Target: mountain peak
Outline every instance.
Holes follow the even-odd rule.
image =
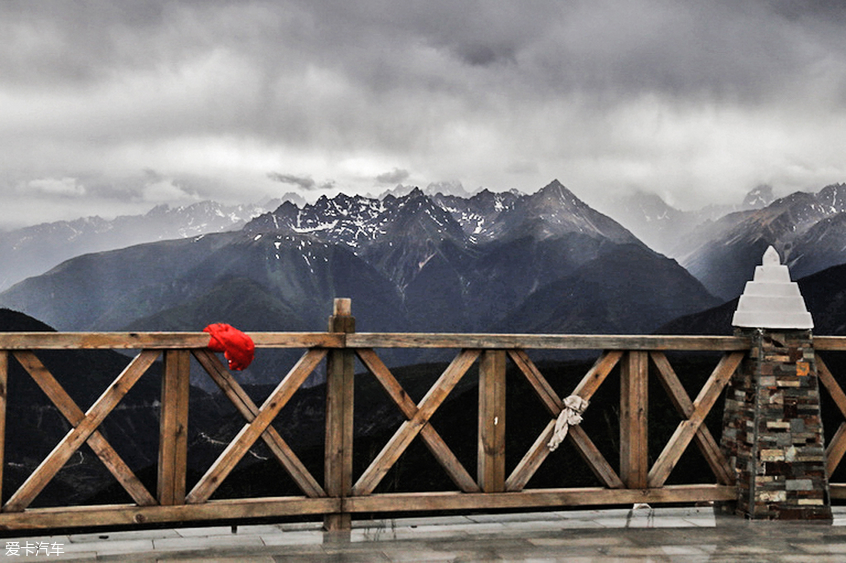
[[[415,186],[405,197],[406,199],[410,200],[423,197],[428,197],[419,187]]]
[[[747,193],[742,203],[741,209],[759,209],[767,206],[775,200],[772,187],[764,184],[754,188]]]
[[[583,202],[572,192],[556,179],[537,192],[535,196],[545,202],[554,202],[556,201],[564,203],[569,207],[587,207],[587,205]]]
[[[557,180],[553,180],[552,182],[528,198],[529,205],[541,213],[555,213],[559,211],[565,211],[573,212],[577,210],[588,209],[590,208],[561,183]]]

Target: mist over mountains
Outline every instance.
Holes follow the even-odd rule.
[[[0,294],[0,305],[27,313],[61,330],[198,330],[210,322],[227,321],[246,330],[323,330],[333,297],[351,297],[360,330],[600,333],[647,333],[675,319],[711,308],[740,294],[767,246],[775,245],[796,278],[846,262],[846,185],[830,185],[815,193],[800,192],[775,200],[768,186],[756,187],[738,206],[687,212],[676,210],[656,196],[642,193],[617,202],[620,222],[591,208],[556,180],[534,194],[481,191],[470,196],[461,186],[398,187],[378,197],[350,196],[321,197],[312,204],[287,200],[263,213],[256,205],[229,209],[209,202],[179,209],[157,208],[144,216],[50,224],[6,233],[0,244],[7,268],[24,257],[49,256],[51,247],[68,252],[109,241],[115,247],[106,251],[84,252],[39,275],[29,277]],[[123,244],[152,225],[157,226],[160,241]],[[661,255],[652,246],[674,248]]]
[[[401,198],[389,194],[382,199],[341,195],[300,207],[288,202],[246,224],[241,230],[159,242],[77,257],[42,275],[17,284],[0,296],[3,305],[21,310],[62,330],[112,330],[121,329],[190,330],[181,319],[206,320],[198,311],[207,311],[210,323],[216,308],[246,318],[249,330],[324,330],[327,304],[336,296],[351,296],[363,326],[378,330],[464,331],[508,329],[500,323],[530,295],[553,282],[572,276],[574,284],[582,267],[598,268],[596,261],[607,255],[629,256],[633,262],[652,261],[656,267],[649,273],[672,272],[689,288],[685,300],[644,312],[642,324],[666,322],[680,310],[689,312],[714,303],[710,295],[676,263],[652,251],[618,223],[587,206],[556,180],[532,196],[483,191],[469,198],[444,195],[433,198],[416,189]],[[620,291],[653,281],[626,275],[626,286],[604,296],[602,300],[621,299]],[[611,319],[598,329],[615,332],[629,328]],[[261,301],[258,312],[247,312],[246,302]],[[217,307],[209,307],[208,295],[216,295]],[[530,327],[537,324],[530,318],[521,324]],[[632,252],[619,252],[623,245]]]
[[[843,228],[846,209],[846,183],[826,186],[817,193],[797,192],[776,200],[764,208],[731,213],[716,221],[702,225],[691,233],[690,238],[698,244],[677,259],[714,294],[724,299],[730,299],[739,295],[767,247],[774,246],[788,266],[794,279],[809,275],[834,265],[846,262],[846,232]]]
[[[157,206],[144,215],[132,216],[119,216],[111,220],[95,216],[69,221],[46,223],[0,233],[0,291],[26,278],[41,274],[68,259],[84,254],[126,247],[147,242],[189,237],[214,232],[220,232],[240,228],[255,216],[277,207],[282,200],[272,200],[261,204],[227,206],[215,202],[205,201],[182,207],[172,208],[166,205]]]

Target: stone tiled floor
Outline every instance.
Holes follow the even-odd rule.
[[[822,563],[846,561],[846,509],[836,509],[833,524],[807,523],[750,522],[736,517],[716,516],[711,508],[644,508],[632,509],[585,510],[526,514],[461,516],[379,520],[356,522],[351,533],[323,533],[317,523],[240,526],[235,532],[229,527],[188,528],[0,539],[6,561],[58,561],[307,562],[332,562],[565,561],[574,563],[591,562],[805,562]],[[30,555],[24,552],[29,541]],[[37,554],[31,549],[41,546]]]

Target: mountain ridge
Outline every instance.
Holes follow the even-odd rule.
[[[125,215],[109,220],[94,215],[73,220],[40,224],[0,233],[0,290],[5,289],[28,277],[42,274],[66,260],[88,253],[114,250],[148,242],[197,236],[209,233],[240,229],[252,218],[269,208],[274,208],[281,204],[281,200],[270,200],[260,204],[225,205],[212,201],[201,201],[187,206],[171,207],[165,204],[157,206],[142,215]]]
[[[564,279],[580,298],[595,292],[592,330],[641,333],[668,320],[668,314],[693,312],[716,304],[714,298],[675,261],[657,254],[612,219],[592,209],[556,180],[532,195],[480,193],[470,197],[429,196],[418,189],[399,197],[388,195],[382,200],[342,194],[299,207],[289,201],[247,223],[241,230],[146,244],[73,258],[43,275],[22,281],[0,295],[1,305],[21,310],[63,330],[184,330],[237,318],[245,330],[324,330],[328,305],[336,297],[352,298],[359,327],[388,332],[513,332],[518,323],[509,326],[508,315],[520,310],[527,330],[543,330],[551,324],[530,320],[544,315],[544,310],[524,305],[542,294],[549,300],[576,299],[554,285]],[[626,291],[641,296],[664,284],[673,279],[667,304],[651,298],[630,304],[631,314],[623,314],[610,302],[624,300]],[[556,331],[569,332],[575,325],[571,316],[554,326]],[[265,376],[246,374],[259,382]]]

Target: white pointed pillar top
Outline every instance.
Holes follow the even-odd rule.
[[[753,280],[747,282],[732,321],[733,326],[740,327],[774,329],[813,329],[813,322],[797,284],[791,281],[787,266],[781,264],[779,254],[771,245],[763,255],[762,265],[756,267]]]

